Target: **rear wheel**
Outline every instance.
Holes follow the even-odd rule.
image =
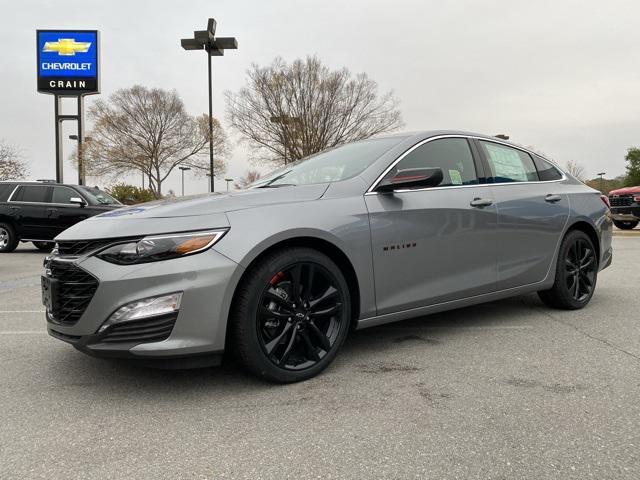
[[[629,230],[633,229],[637,226],[639,222],[637,221],[626,221],[614,220],[613,222],[616,227],[623,230]]]
[[[595,290],[598,270],[598,259],[594,245],[588,235],[581,231],[575,230],[569,232],[564,239],[560,248],[556,269],[555,283],[551,289],[538,292],[539,297],[548,306],[565,309],[580,309],[588,304]]]
[[[0,253],[8,253],[14,251],[18,245],[19,239],[12,225],[5,223],[0,223]]]
[[[242,365],[253,373],[271,381],[286,383],[304,380],[315,376],[331,363],[346,337],[350,319],[350,300],[347,284],[339,268],[329,257],[313,249],[294,247],[276,251],[263,258],[249,273],[237,292],[231,317],[231,347]]]
[[[50,242],[39,242],[35,241],[33,242],[32,242],[37,249],[43,252],[44,252],[48,253],[52,251],[54,246],[54,243]]]

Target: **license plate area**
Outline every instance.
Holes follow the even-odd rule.
[[[45,306],[50,313],[54,313],[54,308],[56,303],[57,295],[57,280],[46,276],[41,276],[42,300],[43,305]]]

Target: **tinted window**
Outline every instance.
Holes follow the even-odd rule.
[[[97,204],[106,205],[119,205],[120,202],[106,193],[102,191],[96,187],[80,187],[82,191],[93,199]]]
[[[15,184],[8,184],[0,183],[0,202],[5,202],[7,201],[9,196],[14,189],[15,188]]]
[[[437,186],[448,186],[477,184],[478,180],[472,155],[467,140],[463,138],[447,138],[428,142],[416,148],[408,154],[387,174],[385,178],[391,178],[400,170],[419,168],[441,168],[443,172],[443,181]]]
[[[491,172],[491,179],[494,183],[515,182],[538,181],[538,177],[536,169],[532,159],[528,154],[520,150],[496,143],[480,141],[481,146],[487,159]]]
[[[550,163],[540,157],[534,156],[534,161],[537,168],[539,177],[541,181],[547,181],[558,180],[562,179],[562,173],[554,166]]]
[[[40,203],[48,201],[48,195],[49,187],[45,186],[35,185],[22,185],[18,190],[15,197],[11,199],[13,200],[27,202],[38,202]]]
[[[66,187],[54,187],[52,197],[52,203],[71,204],[70,198],[82,198],[77,192],[70,188]]]

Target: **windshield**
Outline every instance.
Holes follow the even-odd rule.
[[[389,137],[355,142],[330,149],[292,163],[271,173],[249,186],[261,188],[295,185],[305,185],[340,181],[356,176],[382,155],[403,139],[403,137]]]
[[[101,205],[120,205],[121,203],[117,200],[106,193],[102,191],[96,187],[81,187],[82,191],[92,199],[96,202]]]

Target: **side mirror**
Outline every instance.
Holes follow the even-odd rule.
[[[379,183],[375,191],[390,193],[395,190],[425,188],[438,186],[443,181],[443,172],[441,168],[433,167],[435,168],[417,168],[398,170],[394,176]]]
[[[71,204],[73,204],[83,207],[87,204],[86,203],[82,198],[78,197],[71,197],[69,200]]]

